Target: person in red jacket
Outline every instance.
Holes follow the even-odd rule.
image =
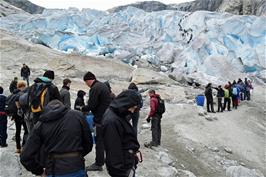
[[[160,95],[156,94],[154,90],[150,90],[149,92],[150,100],[150,111],[148,116],[146,119],[148,123],[151,121],[152,141],[149,143],[145,143],[144,146],[146,147],[150,147],[154,146],[156,147],[160,145],[161,143],[161,121],[162,115],[161,115],[157,113],[158,105],[158,97],[159,99]]]

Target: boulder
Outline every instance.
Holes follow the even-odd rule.
[[[242,166],[232,166],[228,168],[227,167],[226,173],[226,177],[264,177],[264,175],[259,171],[255,169],[249,169]]]
[[[143,68],[137,68],[139,69],[135,69],[132,73],[132,78],[131,82],[133,82],[137,84],[160,84],[164,85],[169,84],[175,84],[175,81],[171,79],[166,75],[150,70]]]

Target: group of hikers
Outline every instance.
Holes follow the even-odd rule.
[[[213,104],[214,105],[212,89],[218,90],[217,91],[218,107],[217,112],[222,112],[227,108],[228,111],[231,111],[231,101],[232,103],[232,107],[236,110],[240,103],[240,101],[247,100],[249,101],[251,98],[251,92],[253,89],[252,82],[246,78],[243,82],[239,77],[237,83],[234,79],[233,83],[229,82],[224,87],[223,89],[221,85],[217,87],[212,87],[212,85],[210,82],[205,88],[205,95],[207,103],[206,105],[207,107],[207,112],[210,112],[215,113]]]
[[[105,163],[109,175],[113,177],[133,177],[138,163],[142,161],[142,156],[139,150],[140,146],[137,138],[138,132],[138,128],[139,112],[143,105],[142,97],[136,84],[130,83],[129,87],[116,96],[112,91],[109,82],[104,83],[97,80],[95,75],[91,72],[87,72],[83,78],[85,84],[90,88],[89,93],[89,98],[86,104],[84,98],[86,92],[82,90],[78,91],[73,110],[71,107],[71,99],[70,92],[71,80],[67,78],[63,80],[63,85],[60,91],[53,81],[55,77],[54,71],[50,70],[45,71],[44,76],[37,77],[32,85],[29,84],[30,68],[23,63],[21,77],[28,82],[20,81],[15,77],[11,84],[9,89],[12,94],[7,97],[3,95],[4,89],[0,85],[0,147],[7,147],[7,120],[9,116],[15,122],[16,128],[15,141],[16,139],[16,153],[20,153],[20,161],[26,169],[36,175],[52,177],[83,177],[87,176],[87,171],[102,171]],[[144,144],[147,147],[155,147],[161,145],[161,121],[162,115],[165,111],[164,101],[160,97],[154,90],[149,90],[150,104],[150,112],[146,119],[147,123],[151,122],[152,141]],[[96,153],[95,162],[86,168],[84,157],[93,149],[93,140],[92,131],[95,131],[95,147]],[[86,115],[93,114],[93,121],[91,126],[86,120]],[[24,130],[24,136],[21,145],[21,126]]]

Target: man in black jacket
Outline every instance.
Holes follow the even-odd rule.
[[[14,77],[14,79],[10,84],[9,89],[11,94],[15,92],[14,91],[18,88],[17,87],[18,78],[16,77]]]
[[[210,112],[215,113],[213,105],[213,100],[212,89],[212,85],[210,82],[205,88],[205,95],[207,102],[207,112]]]
[[[126,90],[119,94],[110,105],[110,106],[104,114],[103,127],[104,142],[106,153],[106,164],[109,175],[113,177],[128,177],[130,173],[133,177],[135,172],[138,161],[136,154],[138,151],[140,146],[137,139],[134,129],[130,123],[131,114],[138,110],[141,103],[140,97],[135,91],[131,90]]]
[[[91,111],[94,116],[94,124],[96,127],[96,157],[95,161],[92,165],[87,168],[88,171],[103,171],[102,167],[104,164],[104,150],[102,126],[102,118],[111,101],[110,94],[108,87],[103,83],[97,81],[95,76],[92,72],[87,72],[84,76],[83,80],[90,89],[89,96],[88,104],[82,108],[82,112],[86,112],[87,113]]]
[[[84,158],[92,149],[93,144],[90,131],[84,117],[81,112],[72,110],[63,105],[59,100],[52,100],[45,108],[39,119],[39,122],[34,127],[33,131],[30,135],[27,142],[22,151],[20,161],[26,169],[36,175],[60,175],[85,176],[85,162]]]
[[[27,81],[27,85],[29,86],[29,80],[30,72],[30,68],[25,64],[24,63],[21,69],[21,77],[24,78],[22,79]]]

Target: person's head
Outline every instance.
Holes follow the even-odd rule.
[[[16,77],[14,77],[14,81],[18,81],[18,78]]]
[[[3,94],[4,89],[2,89],[4,88],[0,86],[0,94]]]
[[[54,76],[54,71],[50,70],[49,70],[45,71],[45,73],[43,75],[43,77],[46,77],[50,79],[50,80],[54,80],[55,74]]]
[[[207,88],[211,87],[212,85],[212,83],[208,83],[206,87]]]
[[[155,90],[151,89],[151,91],[150,89],[148,93],[150,97],[154,96],[156,94]]]
[[[111,102],[110,107],[114,109],[120,116],[125,116],[131,113],[133,113],[138,109],[138,105],[139,107],[141,101],[139,96],[135,91],[131,90],[126,90],[122,92]]]
[[[219,85],[218,88],[221,89],[221,85]]]
[[[71,80],[67,78],[63,80],[63,86],[65,86],[70,87],[71,81]]]
[[[229,85],[227,84],[223,87],[226,89],[230,88],[229,87]]]
[[[87,86],[90,87],[91,87],[94,82],[96,79],[95,75],[91,72],[89,71],[84,75],[83,79]]]
[[[17,89],[22,90],[26,87],[26,82],[22,81],[19,81],[17,84]]]
[[[138,88],[136,84],[134,83],[130,83],[130,86],[129,84],[128,89],[130,89],[138,91]]]
[[[86,92],[82,90],[79,90],[77,93],[77,97],[83,98],[86,94]]]
[[[23,67],[26,67],[26,65],[27,64],[23,63]]]

